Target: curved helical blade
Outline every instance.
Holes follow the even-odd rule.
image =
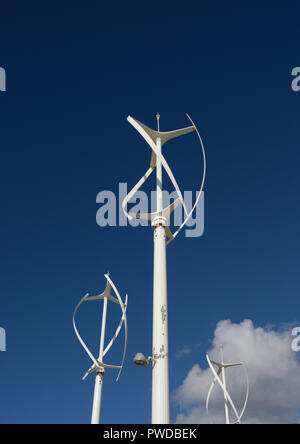
[[[135,128],[146,141],[150,146],[152,150],[156,156],[160,160],[174,187],[180,199],[184,209],[186,216],[188,214],[186,206],[182,196],[182,194],[175,178],[167,162],[162,154],[158,151],[155,143],[152,138],[148,135],[146,131],[136,119],[134,119],[129,115],[127,119],[131,125]],[[150,175],[154,168],[151,165],[146,174],[151,170]],[[136,192],[142,184],[138,188],[136,184]],[[140,182],[144,179],[142,178]],[[153,164],[153,162],[150,163]]]
[[[196,132],[199,139],[202,150],[204,166],[203,169],[203,174],[201,186],[196,200],[194,205],[191,210],[188,214],[183,222],[177,230],[173,233],[173,237],[168,240],[166,245],[167,245],[178,235],[181,230],[186,224],[187,222],[190,218],[199,202],[203,189],[205,181],[206,173],[206,157],[204,145],[202,139],[198,130],[196,126],[188,114],[186,114],[188,118],[194,127]]]
[[[154,151],[156,155],[160,160],[161,162],[174,187],[180,200],[183,207],[186,215],[188,215],[188,212],[182,195],[181,191],[173,174],[170,167],[169,166],[163,155],[156,149],[156,145],[155,144],[155,149]]]
[[[219,377],[219,376],[213,367],[209,357],[210,356],[206,355],[207,360],[212,372],[213,372],[214,375],[216,380],[219,384],[222,389],[234,412],[238,421],[240,420],[240,416],[237,411],[235,406],[226,388],[225,388],[223,383]]]
[[[120,370],[117,379],[119,378],[123,365],[125,357],[127,345],[127,324],[126,311],[127,307],[128,295],[126,295],[125,306],[114,284],[108,275],[104,275],[106,278],[108,283],[113,289],[118,299],[113,298],[110,294],[106,294],[108,287],[107,285],[105,292],[97,296],[89,297],[89,294],[86,294],[79,302],[76,306],[73,313],[73,327],[77,337],[82,346],[90,358],[93,362],[92,366],[86,373],[83,378],[84,379],[91,373],[96,370],[102,368],[115,368]],[[122,312],[122,316],[121,321],[112,339],[104,351],[103,356],[108,352],[115,340],[118,335],[123,323],[125,327],[125,341],[124,348],[121,365],[116,365],[106,364],[98,359],[96,359],[80,335],[76,325],[76,314],[79,308],[83,302],[88,301],[95,300],[104,299],[105,297],[114,302],[119,304],[121,308]]]
[[[133,218],[131,214],[126,211],[127,205],[130,200],[134,195],[141,187],[146,181],[149,177],[155,168],[156,167],[150,167],[143,176],[138,182],[131,190],[124,199],[122,203],[122,208],[124,213],[129,220],[132,220]]]
[[[215,384],[217,380],[215,377],[209,389],[206,401],[206,409],[208,415],[208,409],[210,397]],[[218,377],[219,376],[222,370],[220,367],[217,373]]]
[[[117,337],[118,336],[123,324],[124,320],[125,320],[125,316],[122,314],[121,320],[111,340],[103,352],[103,355],[104,357],[109,350],[115,341]],[[125,313],[127,308],[128,295],[126,295],[124,306],[125,310]]]
[[[117,289],[112,281],[109,276],[110,275],[105,275],[106,278],[110,283],[116,295],[120,305],[122,312],[122,317],[121,322],[123,323],[124,321],[125,333],[124,346],[122,359],[119,372],[116,380],[118,381],[119,378],[122,370],[125,358],[127,347],[127,322],[126,311],[127,307],[128,295],[126,295],[125,302],[125,307]],[[112,343],[108,346],[106,348],[103,355],[107,352],[116,338],[114,338]],[[117,334],[118,335],[119,331]]]
[[[246,396],[244,404],[241,412],[239,416],[239,421],[240,421],[245,411],[248,400],[249,394],[249,380],[247,370],[245,365],[243,364],[246,380]]]
[[[89,294],[86,294],[79,302],[76,306],[73,313],[73,327],[76,335],[79,341],[86,352],[90,358],[93,362],[95,366],[95,368],[100,368],[100,364],[96,359],[84,342],[79,333],[77,328],[75,318],[76,318],[76,314],[78,310],[82,303],[89,299],[88,298]],[[103,294],[103,299],[104,297],[104,292]]]

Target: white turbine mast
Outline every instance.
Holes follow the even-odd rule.
[[[117,289],[109,275],[110,274],[105,274],[106,281],[107,281],[105,290],[102,294],[95,296],[90,296],[87,294],[81,299],[74,309],[73,318],[73,325],[77,338],[92,361],[93,365],[88,370],[82,378],[83,381],[89,374],[96,372],[93,403],[91,424],[100,424],[100,416],[102,392],[103,381],[105,369],[107,368],[120,369],[116,380],[118,381],[124,362],[127,345],[127,321],[126,314],[128,295],[125,298],[125,302],[123,302]],[[75,320],[77,311],[83,302],[95,301],[93,300],[103,300],[102,324],[101,329],[99,352],[98,359],[96,359],[80,335],[77,328]],[[114,302],[120,306],[122,313],[120,322],[112,338],[106,347],[104,346],[105,340],[106,321],[107,315],[107,305],[108,301]],[[125,329],[125,334],[123,354],[122,360],[120,365],[115,365],[107,364],[102,361],[104,357],[112,346],[118,336],[123,324]],[[113,290],[116,296],[117,297],[112,296],[111,291]]]
[[[157,131],[152,129],[130,116],[126,119],[136,129],[149,145],[152,151],[150,166],[146,172],[123,200],[122,207],[125,214],[130,220],[134,218],[142,218],[151,221],[154,232],[154,267],[153,290],[153,344],[152,355],[147,359],[139,352],[133,360],[137,365],[146,365],[152,360],[152,424],[169,424],[170,418],[169,398],[168,329],[167,279],[166,254],[166,247],[178,234],[185,225],[195,209],[200,199],[204,184],[206,171],[206,162],[204,146],[200,135],[191,118],[187,115],[192,125],[185,128],[167,132],[161,132],[159,125],[160,116],[157,112]],[[176,180],[162,152],[162,147],[167,141],[194,131],[197,133],[201,145],[204,162],[204,168],[201,186],[194,205],[188,213],[183,197]],[[137,213],[127,212],[127,205],[134,195],[146,181],[156,168],[156,211],[152,213]],[[169,177],[177,193],[178,197],[172,204],[165,208],[163,206],[163,168]],[[171,214],[180,203],[183,207],[185,214],[183,223],[173,234],[168,224],[168,220]]]
[[[206,401],[206,407],[207,415],[209,412],[209,403],[212,392],[216,382],[217,382],[222,389],[224,396],[225,420],[226,424],[241,424],[241,419],[245,411],[248,399],[249,391],[249,383],[246,368],[243,363],[237,363],[225,364],[223,357],[223,348],[221,345],[220,349],[221,357],[221,362],[217,362],[210,359],[207,353],[206,357],[207,361],[212,372],[214,376],[214,378],[209,389]],[[239,414],[227,390],[225,370],[231,367],[235,367],[238,366],[244,366],[246,382],[246,395],[243,407]],[[229,407],[231,407],[234,414],[236,418],[233,423],[230,422]],[[213,366],[213,365],[217,366],[217,372]]]

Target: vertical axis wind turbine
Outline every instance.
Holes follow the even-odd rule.
[[[100,416],[102,392],[104,373],[106,368],[111,368],[120,369],[116,380],[118,381],[120,375],[123,367],[127,345],[127,321],[126,314],[128,295],[126,295],[124,304],[118,291],[110,277],[109,274],[104,274],[107,281],[106,287],[103,293],[99,295],[90,297],[88,293],[82,298],[74,309],[73,318],[73,325],[77,338],[92,361],[94,363],[85,374],[82,379],[83,380],[90,374],[96,372],[93,403],[91,423],[94,424],[99,424],[100,420]],[[79,333],[76,324],[75,319],[77,311],[83,302],[94,300],[103,300],[103,306],[101,332],[100,338],[99,355],[98,359],[96,359],[87,346]],[[106,347],[104,347],[107,312],[107,305],[108,301],[114,302],[120,306],[122,313],[121,320],[112,338]],[[103,363],[103,358],[112,346],[116,339],[122,327],[123,323],[125,328],[125,337],[122,361],[120,365],[113,365]],[[111,292],[112,288],[117,297],[112,296]]]
[[[246,396],[244,404],[241,413],[239,414],[227,390],[226,382],[225,369],[232,367],[241,366],[245,365],[242,363],[237,363],[225,364],[223,356],[223,348],[221,345],[220,349],[221,357],[221,362],[217,362],[210,359],[208,355],[206,355],[207,360],[210,368],[214,376],[214,379],[209,389],[206,401],[206,409],[208,414],[209,401],[211,394],[216,382],[218,383],[222,390],[224,395],[225,419],[226,424],[230,424],[229,410],[229,406],[231,407],[236,417],[234,424],[241,424],[241,419],[245,411],[248,399],[249,391],[249,385],[247,373],[245,366],[246,386]],[[214,368],[212,364],[213,364],[218,367],[217,372]],[[222,380],[220,377],[221,374]]]
[[[206,169],[206,163],[204,146],[199,133],[191,118],[187,115],[192,125],[182,129],[166,132],[161,132],[159,126],[160,115],[157,113],[157,132],[128,115],[127,120],[140,134],[146,140],[152,151],[150,167],[138,182],[123,200],[122,207],[125,214],[130,220],[134,218],[142,218],[151,221],[154,232],[154,265],[153,288],[153,345],[152,356],[147,360],[140,354],[144,358],[135,360],[138,365],[145,365],[152,360],[152,424],[168,424],[170,420],[169,393],[169,373],[168,326],[167,279],[166,247],[178,234],[191,216],[199,201],[204,185]],[[162,147],[167,141],[194,131],[197,133],[202,149],[204,161],[204,169],[201,187],[194,205],[189,213],[187,209],[177,182],[162,152]],[[127,212],[127,204],[134,195],[147,180],[156,167],[156,212],[150,213],[137,213]],[[172,204],[165,208],[163,206],[163,167],[169,177],[177,193],[178,197]],[[172,233],[167,223],[170,215],[180,203],[183,207],[185,214],[183,222],[176,232]]]

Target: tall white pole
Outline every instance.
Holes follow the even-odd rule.
[[[152,424],[169,424],[170,419],[169,396],[169,375],[168,352],[168,318],[167,295],[167,280],[166,257],[166,244],[165,221],[159,216],[153,221],[154,233],[154,269],[153,292],[153,352],[152,357],[154,358],[152,370]],[[162,166],[160,161],[157,157],[157,211],[161,211],[163,207],[162,180]],[[156,138],[156,145],[159,152],[161,152],[161,138]]]
[[[92,413],[91,424],[100,424],[100,416],[101,404],[102,392],[104,373],[104,368],[100,368],[96,373],[95,382],[94,393]],[[107,308],[107,297],[105,296],[103,300],[103,306],[102,321],[100,341],[99,354],[99,361],[102,362],[103,360],[103,355],[105,335],[106,322]]]

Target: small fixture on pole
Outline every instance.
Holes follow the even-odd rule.
[[[241,424],[241,419],[245,411],[248,399],[249,391],[249,383],[246,368],[243,363],[224,364],[223,357],[223,348],[221,345],[220,349],[221,355],[221,362],[212,361],[209,357],[207,353],[206,357],[207,361],[212,372],[214,376],[214,379],[209,389],[206,401],[206,410],[208,414],[209,401],[211,394],[216,382],[218,383],[222,390],[224,395],[225,416],[225,420],[226,424],[231,424],[229,414],[229,406],[231,407],[237,419],[232,424]],[[238,412],[227,390],[225,373],[225,369],[237,366],[244,366],[245,371],[246,383],[246,396],[242,410],[240,414]],[[218,367],[217,371],[214,369],[213,364]],[[220,375],[222,378],[221,380]]]
[[[134,363],[139,366],[146,366],[151,362],[149,361],[153,361],[153,365],[154,365],[156,361],[150,356],[146,359],[146,357],[141,353],[136,353],[135,357],[134,358]]]
[[[73,324],[74,330],[79,341],[90,358],[92,360],[93,364],[85,374],[82,379],[84,380],[88,375],[94,372],[96,373],[94,393],[91,424],[99,424],[100,420],[100,416],[102,392],[104,373],[106,368],[111,368],[120,369],[116,380],[118,381],[124,362],[127,345],[127,321],[126,314],[128,295],[126,295],[124,304],[118,291],[110,277],[109,274],[104,274],[107,282],[105,290],[102,294],[90,297],[88,293],[82,298],[74,309],[73,318]],[[99,355],[98,359],[95,358],[83,340],[78,331],[75,320],[77,311],[83,302],[93,301],[94,300],[103,300],[103,306],[101,332],[100,338]],[[122,313],[121,320],[112,338],[106,347],[104,349],[107,311],[107,305],[108,301],[114,302],[120,306]],[[120,365],[105,364],[102,360],[112,346],[118,336],[123,324],[125,329],[125,337],[122,361]],[[111,291],[112,289],[117,297],[112,296]]]
[[[153,359],[152,374],[152,424],[169,424],[170,418],[169,395],[169,374],[168,327],[167,279],[166,247],[178,234],[190,218],[200,199],[204,184],[206,169],[206,162],[204,146],[199,133],[191,118],[187,115],[192,125],[182,129],[165,132],[160,132],[160,116],[157,112],[157,132],[132,117],[128,116],[127,120],[140,134],[150,146],[152,153],[149,168],[124,199],[121,207],[128,219],[139,218],[151,221],[154,232],[153,313],[153,344],[152,357],[147,360],[144,356],[135,357],[134,362],[138,365],[146,365]],[[204,169],[201,187],[193,207],[189,213],[187,209],[177,182],[162,152],[163,145],[170,140],[194,131],[197,133],[201,145],[204,162]],[[149,177],[156,168],[156,211],[151,213],[139,213],[127,212],[127,204]],[[163,208],[163,167],[169,177],[178,195],[177,200],[167,207]],[[180,227],[172,234],[168,221],[171,214],[180,203],[184,207],[184,220]]]

